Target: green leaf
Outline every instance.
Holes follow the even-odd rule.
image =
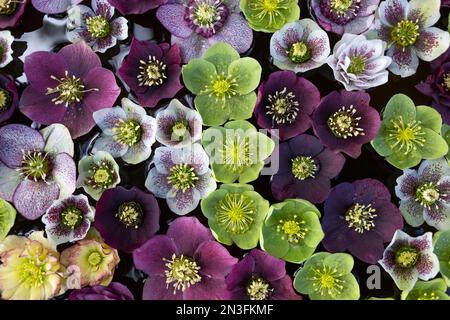
[[[258,86],[260,81],[262,69],[258,61],[253,58],[247,57],[237,60],[233,61],[230,65],[228,71],[228,75],[232,77],[236,81],[236,85],[235,90],[239,93],[243,95],[247,94],[255,90]]]
[[[226,122],[229,116],[229,109],[227,105],[223,105],[214,98],[207,95],[197,95],[194,101],[197,109],[202,117],[204,125],[209,126],[216,126],[221,125]]]
[[[15,221],[16,216],[16,212],[15,208],[6,201],[0,198],[0,241],[3,241],[13,226]]]
[[[195,94],[199,94],[204,91],[206,87],[210,85],[212,80],[211,77],[214,77],[216,74],[216,68],[212,63],[202,59],[191,59],[187,65],[183,66],[182,71],[182,75],[183,81],[188,90]]]
[[[220,42],[213,45],[207,49],[202,58],[214,64],[217,70],[217,73],[223,73],[227,74],[229,65],[234,61],[239,59],[240,57],[239,53],[230,45],[228,43]]]
[[[410,168],[415,166],[419,164],[422,158],[422,157],[421,153],[417,150],[412,150],[407,154],[405,155],[404,153],[400,152],[394,153],[386,157],[386,159],[389,163],[397,168],[402,170]]]
[[[438,133],[442,132],[441,131],[442,123],[442,118],[438,111],[433,108],[426,106],[418,106],[417,108],[416,119],[422,123],[422,127],[428,128]]]
[[[256,103],[257,97],[255,92],[251,92],[245,95],[237,95],[233,96],[226,101],[227,106],[229,107],[230,113],[230,119],[235,120],[243,120],[248,119],[252,117],[253,110]]]
[[[383,122],[388,121],[392,119],[396,119],[397,117],[402,116],[404,122],[407,123],[416,120],[416,108],[414,102],[407,96],[403,94],[396,94],[389,100],[387,104],[383,113]]]
[[[423,131],[425,134],[424,138],[426,143],[422,146],[418,147],[420,153],[423,159],[436,159],[442,157],[448,153],[449,148],[445,140],[441,137],[439,133],[427,128],[424,128]]]

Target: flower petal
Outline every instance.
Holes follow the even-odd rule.
[[[449,47],[450,41],[450,37],[449,32],[433,27],[425,29],[421,32],[414,46],[416,50],[418,57],[423,60],[427,62],[434,60],[446,52]]]
[[[71,156],[65,153],[60,153],[55,156],[53,160],[53,170],[52,174],[53,178],[59,187],[59,198],[64,199],[71,195],[75,191],[76,187],[76,166]]]

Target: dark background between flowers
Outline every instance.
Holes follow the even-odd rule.
[[[394,203],[399,204],[394,192],[395,180],[402,172],[391,166],[373,150],[369,143],[363,146],[361,157],[357,159],[346,158],[345,166],[339,176],[332,180],[332,186],[345,182],[352,182],[359,179],[369,178],[378,179],[389,188]],[[416,90],[414,86],[426,78],[430,70],[429,64],[422,61],[415,75],[405,79],[390,74],[389,82],[384,85],[368,91],[371,97],[371,106],[381,112],[391,96],[397,93],[404,93],[413,99],[417,105],[430,105],[431,101]],[[135,268],[130,254],[119,252],[121,259],[113,279],[129,287],[137,300],[141,299],[143,285],[146,275]],[[360,285],[362,299],[373,296],[382,297],[391,297],[400,293],[387,273],[382,272],[381,290],[369,290],[366,285],[368,264],[362,262],[355,258],[355,266],[353,272]],[[262,67],[262,80],[267,78],[270,73],[279,70],[271,64],[269,48],[271,34],[254,32],[254,41],[251,49],[245,54],[258,60]],[[121,186],[127,187],[136,186],[145,190],[144,182],[153,156],[139,165],[128,165],[120,159],[116,159],[120,167]],[[325,65],[320,68],[301,75],[317,86],[322,97],[335,90],[340,90],[344,87],[334,79],[330,68]],[[138,16],[132,15],[125,17],[131,22],[153,29],[155,42],[170,42],[170,33],[162,27],[155,15],[155,9]],[[44,15],[36,11],[30,3],[17,27],[9,29],[17,41],[26,32],[31,32],[41,27]],[[13,42],[14,60],[2,70],[18,79],[23,73],[23,62],[18,58],[26,49],[26,42]],[[34,230],[43,230],[44,227],[40,220],[28,221],[18,215],[14,226],[10,233],[22,235]],[[100,131],[97,127],[88,134],[75,140],[75,161],[78,162],[80,158],[89,151],[90,144]],[[257,191],[272,204],[277,202],[272,196],[270,188],[270,176],[260,176],[257,180],[251,183]],[[170,222],[178,216],[170,211],[164,199],[158,199],[161,212],[159,233],[164,234]],[[108,60],[120,53],[118,45],[103,54],[98,53],[104,67],[114,71]],[[20,123],[31,125],[31,121],[17,110],[8,123]],[[415,229],[405,225],[405,230],[411,235],[419,235],[431,229],[425,226]],[[306,0],[300,0],[301,12],[301,19],[311,18]],[[448,10],[443,9],[441,13],[441,19],[436,26],[447,30]],[[241,259],[246,252],[235,246],[227,247],[232,255]],[[204,225],[208,224],[199,207],[188,215],[198,218]],[[287,273],[293,278],[299,265],[286,263]],[[120,99],[129,95],[118,78],[117,82],[123,91],[115,104],[120,106]],[[165,99],[154,109],[147,109],[147,113],[153,115],[156,109],[167,105],[170,99]],[[175,97],[181,100],[189,93],[184,87]],[[331,50],[340,37],[330,33]],[[57,51],[67,43],[61,43],[52,50]],[[325,251],[320,244],[316,252]],[[121,43],[130,44],[131,37]],[[27,84],[19,84],[20,92]],[[318,205],[319,210],[323,213],[323,205]],[[90,0],[81,3],[90,6]],[[132,23],[128,24],[132,35]],[[58,248],[60,252],[67,244]],[[95,201],[91,200],[91,204],[95,206]],[[75,193],[82,193],[80,188]],[[249,120],[256,125],[253,118]],[[158,147],[157,142],[152,149]],[[313,133],[311,128],[307,133]],[[58,298],[65,298],[67,294]]]

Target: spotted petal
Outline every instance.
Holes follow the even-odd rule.
[[[449,48],[450,38],[449,32],[433,27],[425,29],[421,32],[415,44],[416,51],[419,58],[427,62],[434,60],[443,54]]]

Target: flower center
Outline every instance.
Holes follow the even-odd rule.
[[[227,8],[221,0],[190,0],[186,6],[184,17],[190,27],[197,33],[207,38],[208,38],[215,34],[223,25],[228,16],[229,12]]]
[[[80,226],[83,220],[83,211],[76,207],[71,206],[64,208],[60,215],[60,220],[62,225],[68,229],[74,230],[75,229]]]
[[[407,20],[403,20],[399,22],[395,25],[390,34],[393,42],[402,47],[407,47],[415,44],[420,34],[418,24],[414,22]]]
[[[106,37],[110,34],[111,30],[109,22],[106,18],[100,15],[99,16],[95,16],[87,18],[86,21],[87,29],[90,34],[93,38],[102,39]]]
[[[221,159],[227,168],[235,172],[238,172],[244,168],[252,164],[252,157],[253,153],[251,152],[250,147],[249,139],[242,135],[238,133],[232,134],[227,134],[225,143],[220,151],[222,156]]]
[[[326,292],[329,295],[340,294],[344,288],[343,282],[340,278],[341,275],[336,268],[324,265],[321,267],[316,267],[312,269],[314,275],[310,279],[313,283],[314,290],[322,295]]]
[[[308,228],[304,227],[305,221],[298,219],[297,215],[294,215],[292,219],[288,220],[280,220],[276,228],[277,232],[282,233],[281,240],[287,239],[288,242],[292,244],[298,244],[300,240],[304,239],[308,231]]]
[[[186,135],[189,135],[190,131],[190,129],[188,123],[185,121],[178,121],[174,123],[171,129],[172,134],[171,138],[176,141],[180,141],[183,140]]]
[[[199,273],[200,267],[193,259],[180,255],[178,258],[174,253],[170,259],[163,258],[166,268],[165,273],[166,279],[166,283],[167,289],[171,283],[174,289],[173,294],[175,294],[179,290],[184,291],[191,286],[201,281],[201,276]]]
[[[151,87],[161,85],[167,78],[166,74],[166,70],[167,66],[163,62],[159,60],[154,56],[149,56],[148,61],[141,60],[140,62],[141,66],[139,68],[140,72],[137,78],[139,82],[139,86],[146,86]]]
[[[16,10],[18,4],[24,3],[24,0],[0,0],[0,15],[9,15],[13,14]]]
[[[387,140],[390,144],[391,149],[405,150],[405,154],[407,154],[412,150],[416,150],[418,145],[421,147],[425,145],[426,140],[424,137],[426,134],[421,126],[421,121],[414,120],[408,123],[405,123],[402,116],[400,116],[396,119],[391,120],[390,126],[387,130],[388,134]]]
[[[61,78],[58,78],[52,75],[51,78],[59,83],[55,88],[47,88],[46,95],[59,94],[58,97],[52,99],[52,102],[56,105],[62,104],[64,103],[66,107],[73,103],[79,103],[83,97],[85,92],[96,91],[100,89],[94,88],[85,91],[85,87],[82,81],[78,78],[74,76],[69,76],[68,71],[65,71],[65,77]]]
[[[115,216],[128,228],[132,228],[136,229],[142,224],[144,215],[142,208],[140,204],[133,201],[129,202],[126,202],[120,205],[117,212]]]
[[[361,74],[365,71],[366,64],[366,60],[363,56],[357,55],[350,58],[350,64],[347,70],[347,72],[353,74],[357,76]]]
[[[228,99],[237,94],[236,89],[235,91],[236,85],[236,80],[230,76],[226,76],[223,72],[218,75],[211,76],[211,80],[210,85],[206,85],[202,93],[209,93],[210,96],[214,96],[218,102],[220,100],[224,101]]]
[[[367,205],[363,205],[358,203],[356,203],[347,211],[345,215],[345,219],[348,223],[348,227],[353,229],[357,232],[362,234],[366,231],[372,230],[375,226],[374,222],[374,218],[377,217],[376,211],[371,204]]]
[[[445,73],[442,79],[442,85],[445,91],[450,91],[450,72]]]
[[[89,265],[94,268],[99,266],[102,263],[103,259],[103,255],[98,251],[93,251],[89,253],[87,260]]]
[[[312,52],[311,48],[309,46],[306,42],[302,41],[301,41],[293,44],[292,44],[287,52],[287,54],[290,60],[294,63],[298,64],[303,63],[307,61],[311,58]]]
[[[425,207],[428,207],[438,201],[440,197],[438,186],[431,182],[428,182],[421,185],[416,189],[415,196],[415,200]]]
[[[88,171],[89,176],[86,179],[86,185],[90,186],[94,189],[103,189],[103,190],[107,189],[114,184],[118,177],[116,172],[112,163],[106,160],[101,160],[92,166]]]
[[[171,168],[169,176],[167,177],[168,183],[178,190],[185,192],[189,189],[195,186],[196,183],[199,179],[195,172],[195,169],[190,165],[186,163],[181,164],[176,164]]]
[[[49,261],[48,251],[39,244],[32,242],[29,246],[24,253],[25,257],[21,258],[21,261],[18,267],[18,271],[21,282],[25,284],[28,289],[34,288],[38,288],[43,286],[45,282],[47,277],[48,271],[55,267],[54,262]]]
[[[295,95],[291,92],[287,92],[286,86],[282,91],[276,91],[274,95],[269,94],[268,97],[269,105],[266,106],[267,114],[272,116],[273,121],[278,124],[288,123],[292,123],[296,118],[298,114],[299,108],[299,103]]]
[[[36,181],[46,181],[47,176],[51,170],[51,164],[48,153],[40,151],[23,151],[21,168],[16,169],[23,178],[32,180]]]
[[[353,4],[353,0],[331,0],[330,3],[330,7],[333,12],[337,15],[341,15],[342,16],[347,15],[347,14],[349,10],[352,6]],[[359,3],[361,1],[355,1]]]
[[[265,20],[268,15],[267,21],[268,19],[269,24],[272,24],[278,17],[282,16],[282,11],[289,9],[289,5],[290,1],[288,0],[256,0],[251,2],[249,6],[255,13],[254,18],[260,21]]]
[[[417,300],[440,300],[439,297],[440,296],[437,296],[435,292],[425,292],[421,294],[422,295],[418,297]]]
[[[252,300],[265,300],[269,297],[270,293],[274,290],[270,287],[270,284],[264,279],[260,277],[252,277],[250,281],[248,283],[246,287],[246,293],[249,299]]]
[[[253,200],[246,195],[235,193],[229,193],[221,200],[220,200],[216,207],[216,214],[217,222],[230,233],[235,234],[243,234],[249,230],[254,220],[254,216],[256,212],[256,206]]]
[[[398,249],[395,254],[395,260],[396,264],[402,268],[406,269],[411,268],[415,266],[419,260],[420,256],[418,250],[412,247],[406,246]]]
[[[342,107],[336,112],[331,115],[327,121],[327,124],[332,133],[338,138],[346,139],[350,137],[365,136],[364,129],[359,127],[359,122],[361,119],[361,117],[356,117],[355,115],[357,111],[352,104],[351,106],[347,107]]]
[[[314,159],[311,158],[313,157],[307,156],[297,156],[296,158],[292,159],[292,175],[299,180],[304,180],[310,178],[314,178],[316,172],[318,168],[316,164]]]
[[[7,111],[12,101],[12,97],[10,93],[7,90],[3,89],[0,88],[0,113],[3,112]]]
[[[120,119],[113,129],[114,139],[120,143],[125,145],[132,146],[141,141],[142,136],[143,132],[141,124],[137,121],[132,119],[124,121],[125,120]]]

